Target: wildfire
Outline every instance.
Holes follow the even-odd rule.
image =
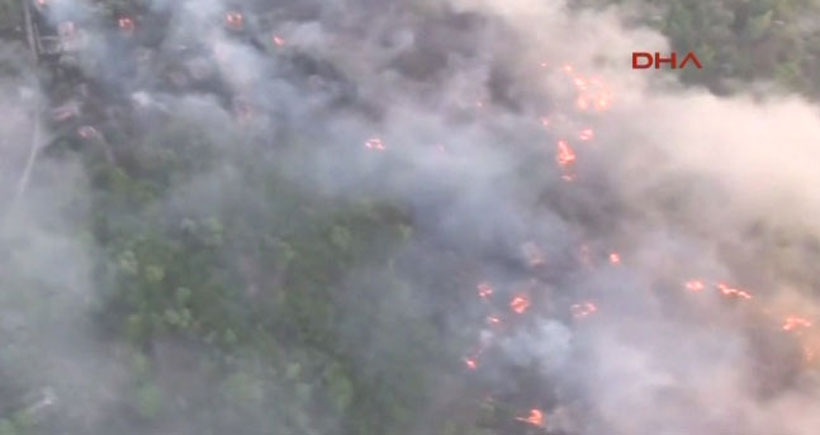
[[[812,322],[807,319],[801,317],[793,316],[788,316],[785,320],[781,328],[785,331],[790,331],[794,330],[799,327],[808,328],[812,326]]]
[[[562,69],[565,74],[569,75],[577,92],[576,101],[576,106],[578,110],[583,111],[593,108],[598,111],[603,111],[609,109],[613,98],[611,92],[605,84],[598,78],[588,78],[575,73],[574,68],[570,65],[564,65]]]
[[[128,34],[133,33],[135,26],[134,22],[131,18],[127,17],[122,17],[118,19],[118,27],[124,32]]]
[[[230,11],[225,14],[225,19],[227,26],[234,30],[241,30],[244,26],[244,19],[243,15],[239,12],[235,11]]]
[[[726,296],[732,296],[741,298],[746,299],[750,299],[752,298],[751,294],[743,290],[730,287],[723,283],[718,283],[717,288]]]
[[[386,148],[382,140],[379,138],[373,137],[375,138],[368,139],[365,143],[365,147],[369,149],[380,151],[384,151]]]
[[[477,369],[477,360],[472,358],[465,358],[464,361],[468,369],[473,370]]]
[[[544,419],[543,412],[538,409],[531,409],[527,417],[517,417],[516,419],[535,426],[539,427],[543,427],[544,423]]]
[[[570,146],[567,141],[563,140],[558,140],[557,145],[556,162],[563,168],[565,168],[572,164],[576,160],[576,156],[573,150]]]
[[[573,317],[577,319],[584,318],[589,316],[597,311],[597,307],[593,303],[589,302],[583,302],[585,303],[575,304],[571,306],[571,310]]]
[[[694,292],[698,292],[704,290],[705,288],[703,281],[697,280],[690,280],[685,283],[685,286],[687,290]]]
[[[491,286],[487,283],[480,283],[477,287],[479,296],[483,299],[487,299],[493,294],[493,290]]]
[[[85,139],[100,138],[101,136],[98,130],[91,126],[87,125],[77,128],[77,134],[81,137]]]
[[[520,295],[515,297],[511,300],[510,305],[511,309],[518,314],[522,314],[530,307],[530,302],[524,295]]]

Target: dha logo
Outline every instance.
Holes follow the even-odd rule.
[[[686,68],[688,63],[692,63],[698,69],[702,69],[702,65],[694,52],[688,52],[682,59],[679,65],[677,61],[679,57],[676,52],[672,52],[670,56],[665,58],[658,52],[653,53],[643,52],[632,52],[632,69],[647,69],[654,66],[654,69],[661,69],[661,65],[667,63],[671,69]]]

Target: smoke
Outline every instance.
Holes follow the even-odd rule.
[[[668,43],[653,30],[623,25],[619,9],[570,11],[564,2],[452,0],[446,3],[416,2],[399,5],[350,0],[323,4],[277,4],[269,24],[250,22],[253,4],[245,4],[254,40],[230,35],[221,25],[226,6],[217,1],[153,5],[172,13],[168,32],[146,61],[128,69],[133,53],[114,31],[89,23],[90,47],[79,67],[107,84],[105,99],[127,94],[139,132],[129,139],[107,125],[100,125],[124,165],[158,144],[185,156],[191,166],[186,174],[156,174],[167,192],[138,216],[112,216],[139,228],[141,218],[169,232],[200,236],[204,246],[219,246],[226,230],[209,218],[247,223],[233,233],[236,245],[223,246],[225,261],[243,262],[250,296],[269,284],[247,248],[267,235],[266,186],[245,183],[273,172],[279,182],[314,196],[318,211],[361,197],[398,203],[407,211],[415,234],[407,244],[378,251],[399,266],[375,260],[346,269],[330,302],[353,314],[363,298],[378,294],[378,313],[342,319],[333,336],[355,368],[373,389],[426,371],[410,423],[394,430],[410,433],[439,433],[438,423],[427,423],[468,401],[472,391],[513,398],[522,411],[544,409],[546,431],[585,434],[815,434],[820,424],[811,413],[820,392],[801,346],[816,342],[810,331],[795,335],[781,328],[786,316],[814,317],[818,226],[814,138],[820,134],[815,105],[797,98],[716,97],[701,89],[682,88],[663,73],[630,70],[631,51],[667,51]],[[306,351],[280,372],[266,370],[256,354],[232,356],[235,364],[254,376],[222,377],[210,388],[213,372],[198,366],[209,350],[172,340],[155,344],[157,388],[141,383],[140,359],[130,350],[109,351],[92,332],[88,315],[114,282],[92,280],[93,265],[117,263],[123,275],[130,258],[109,259],[85,237],[88,197],[94,194],[78,161],[39,162],[33,185],[3,229],[4,298],[36,301],[23,313],[30,359],[42,364],[12,366],[63,398],[83,391],[82,404],[61,404],[82,433],[96,433],[111,420],[128,431],[128,418],[118,419],[112,411],[133,389],[149,409],[152,396],[183,397],[161,409],[161,429],[189,434],[208,426],[244,434],[265,432],[241,417],[264,421],[285,433],[344,433],[355,429],[327,403],[308,407],[288,398],[307,395],[322,384],[317,373],[330,357]],[[458,374],[440,361],[418,361],[412,352],[396,353],[394,345],[408,338],[407,324],[442,318],[435,342],[449,345],[441,359],[456,358],[470,338],[480,347],[478,369]],[[24,123],[10,123],[1,130],[3,167],[19,168],[30,143]],[[607,101],[592,98],[589,111],[578,111],[578,78],[603,81]],[[224,386],[245,399],[246,409],[209,413]],[[182,70],[184,86],[167,87],[183,47],[201,49]],[[568,175],[555,161],[556,142],[567,139],[577,158]],[[62,2],[56,19],[88,16],[77,2]],[[532,305],[520,316],[510,310],[509,299],[523,294]],[[485,305],[470,286],[489,281],[495,291]],[[1,112],[25,118],[25,103],[5,104]],[[288,223],[289,234],[310,234],[307,222]],[[305,205],[287,203],[285,191],[278,215]],[[350,235],[334,228],[334,241],[344,246]],[[499,317],[501,326],[481,325],[486,315]],[[322,262],[328,252],[308,252],[312,262]],[[577,138],[583,128],[595,131],[592,141]],[[219,84],[207,81],[208,71],[218,71]],[[249,109],[246,117],[237,107],[236,95]],[[685,287],[693,279],[703,284],[696,292]],[[366,289],[392,289],[382,295]]]

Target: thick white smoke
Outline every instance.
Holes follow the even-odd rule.
[[[666,40],[652,30],[622,26],[620,10],[570,12],[563,2],[452,0],[445,4],[384,5],[362,0],[303,7],[284,3],[273,27],[258,34],[272,56],[227,36],[218,24],[225,7],[219,2],[186,2],[174,9],[172,31],[154,56],[173,56],[172,48],[194,39],[209,48],[229,89],[255,104],[257,121],[237,126],[216,98],[194,95],[170,96],[147,81],[129,82],[109,71],[101,74],[131,94],[147,113],[154,102],[222,147],[225,163],[177,184],[157,208],[171,215],[202,215],[232,202],[252,210],[258,194],[239,190],[235,161],[255,157],[307,188],[346,198],[365,191],[409,205],[421,233],[475,260],[475,281],[487,279],[500,289],[516,289],[533,277],[526,268],[507,266],[520,261],[519,245],[530,240],[543,252],[544,264],[530,289],[532,322],[513,332],[484,334],[488,345],[498,345],[495,357],[521,370],[535,366],[545,385],[578,402],[546,408],[548,429],[583,434],[755,434],[812,435],[820,431],[820,421],[810,413],[820,399],[815,379],[801,368],[800,348],[779,327],[788,313],[809,317],[817,311],[811,292],[816,280],[811,246],[820,230],[812,218],[820,205],[815,165],[820,127],[815,106],[797,98],[761,102],[748,96],[719,98],[699,89],[682,89],[660,72],[630,70],[631,51],[668,51]],[[78,216],[53,206],[77,168],[51,167],[26,200],[28,212],[48,218],[10,221],[2,233],[14,233],[32,244],[16,253],[20,274],[41,275],[67,299],[85,298],[92,247],[74,247],[63,239]],[[70,362],[80,383],[61,388],[63,394],[97,376],[100,363],[109,371],[88,406],[106,403],[121,381],[114,358],[90,358],[50,343],[61,334],[47,329],[40,350]],[[574,86],[561,69],[565,64],[605,82],[613,97],[610,109],[592,116],[576,113]],[[429,300],[413,295],[424,279],[407,272],[406,289],[395,296],[399,309],[385,304],[386,317],[406,310],[423,312]],[[576,179],[566,183],[554,159],[555,143],[566,137],[578,155]],[[18,160],[27,143],[15,129],[3,129],[2,163]],[[597,254],[619,251],[621,263],[587,266],[571,259],[584,244]],[[711,281],[747,287],[754,299],[725,298]],[[288,57],[297,52],[323,60],[309,72],[294,70]],[[372,341],[354,351],[362,365],[380,367]],[[571,305],[594,301],[597,311],[573,321]],[[95,55],[93,75],[119,59],[104,50]],[[82,309],[58,298],[53,305],[73,320]],[[587,143],[573,140],[579,126],[593,128],[596,137]],[[440,254],[433,246],[423,244],[408,250],[418,258]],[[686,292],[685,280],[706,280],[704,291]],[[433,433],[436,427],[419,420],[417,433]],[[373,137],[384,143],[383,152],[364,146]],[[112,35],[97,32],[92,39],[103,45]],[[271,152],[288,140],[303,146]],[[267,151],[252,155],[250,143],[263,144]],[[545,130],[540,121],[544,116],[559,124]],[[380,330],[384,341],[402,325]],[[287,42],[282,48],[270,44],[274,34]],[[486,376],[503,381],[503,369]],[[152,117],[145,116],[145,131],[152,131]],[[57,235],[43,230],[57,221]],[[479,327],[467,323],[460,328],[473,332]],[[183,418],[168,427],[186,427]],[[441,390],[458,388],[442,382]]]

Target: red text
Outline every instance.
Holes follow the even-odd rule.
[[[674,51],[668,56],[664,57],[661,53],[657,52],[652,53],[646,52],[632,52],[632,69],[646,69],[654,67],[654,69],[661,69],[662,65],[666,64],[671,69],[683,68],[694,65],[698,69],[702,69],[702,65],[700,61],[697,57],[694,52],[688,52],[685,56],[681,57]],[[680,63],[677,62],[680,58]]]

